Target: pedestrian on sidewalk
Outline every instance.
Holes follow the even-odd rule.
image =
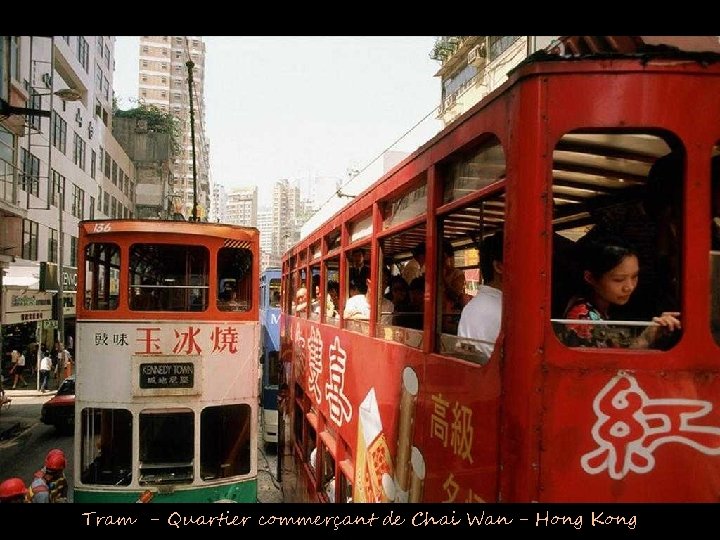
[[[43,394],[48,390],[48,386],[49,378],[52,367],[52,360],[47,350],[45,350],[41,359],[39,368],[40,382],[40,389]]]
[[[21,380],[24,387],[27,387],[28,385],[23,375],[25,368],[25,356],[18,351],[14,349],[11,354],[12,364],[11,373],[14,377],[13,382],[13,389],[15,389],[19,380]]]

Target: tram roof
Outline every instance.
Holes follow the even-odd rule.
[[[248,227],[230,224],[179,221],[175,220],[143,220],[133,219],[111,220],[82,220],[78,226],[89,236],[125,233],[150,234],[175,234],[197,236],[224,237],[228,236],[246,239],[253,238],[259,238],[259,230],[254,227]],[[103,224],[102,229],[97,226]]]

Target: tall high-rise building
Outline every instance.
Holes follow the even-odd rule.
[[[227,192],[224,185],[219,183],[214,183],[212,187],[211,204],[209,214],[209,222],[226,223],[227,221],[226,209],[227,199]]]
[[[244,187],[232,189],[227,196],[227,200],[225,212],[225,218],[227,223],[244,226],[255,227],[257,223],[258,195],[258,189],[256,185],[251,187]]]
[[[285,178],[276,182],[273,189],[272,208],[272,255],[279,257],[300,238],[300,228],[298,224],[298,217],[301,211],[300,189]]]
[[[139,100],[148,105],[154,105],[179,119],[181,128],[180,147],[173,161],[173,175],[172,197],[187,218],[192,216],[195,190],[197,194],[198,218],[207,219],[211,195],[209,167],[209,145],[206,135],[204,88],[205,68],[205,45],[200,36],[140,36]],[[195,164],[193,167],[193,143],[191,135],[191,103],[188,79],[188,61],[194,64],[192,71],[193,78],[192,108],[194,120],[195,144]],[[193,168],[198,184],[193,186]]]

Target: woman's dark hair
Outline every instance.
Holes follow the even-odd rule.
[[[632,256],[638,257],[637,250],[623,238],[611,235],[603,235],[583,241],[585,238],[578,241],[579,252],[580,256],[580,264],[579,266],[582,271],[588,270],[595,279],[599,279],[605,274],[620,264],[625,257]]]

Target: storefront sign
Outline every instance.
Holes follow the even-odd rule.
[[[58,291],[58,264],[47,262],[40,262],[39,290],[44,291]],[[77,289],[77,268],[73,267],[63,266],[63,290],[65,293],[70,292],[74,293]]]
[[[29,290],[25,288],[14,288],[8,287],[3,289],[3,303],[1,313],[2,324],[15,324],[25,322],[30,322],[53,319],[52,312],[52,297],[50,293]]]

